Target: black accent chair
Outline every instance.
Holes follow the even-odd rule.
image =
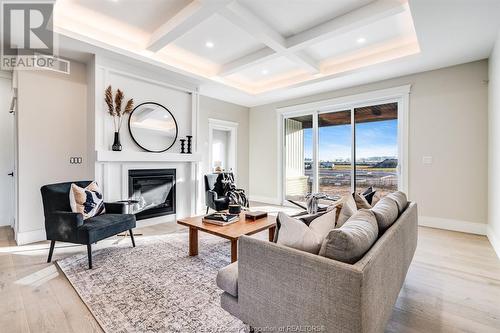
[[[94,244],[101,240],[115,235],[119,233],[129,231],[133,247],[135,247],[135,241],[133,236],[132,229],[136,227],[136,219],[134,214],[126,214],[126,207],[124,203],[105,203],[105,207],[106,213],[83,220],[83,215],[79,213],[72,213],[69,200],[69,193],[72,183],[84,188],[89,185],[92,181],[76,181],[78,182],[70,182],[46,185],[41,188],[45,219],[45,225],[47,240],[51,240],[50,248],[47,262],[51,263],[52,255],[54,250],[55,242],[58,241],[87,245],[88,261],[89,269],[92,269],[92,261],[91,244]]]
[[[229,197],[225,196],[223,192],[222,183],[220,182],[221,174],[208,174],[204,176],[205,180],[205,202],[207,207],[206,214],[208,214],[210,208],[211,208],[217,211],[227,210],[229,206]]]

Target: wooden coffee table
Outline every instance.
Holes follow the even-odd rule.
[[[267,229],[269,230],[269,241],[273,240],[276,224],[276,217],[268,215],[269,216],[254,221],[245,219],[244,213],[242,211],[239,221],[226,226],[220,226],[203,222],[202,220],[204,216],[199,216],[180,219],[176,223],[189,227],[189,255],[194,256],[198,255],[198,231],[202,231],[227,239],[231,240],[231,262],[235,262],[237,259],[237,242],[239,237],[243,235],[251,235]]]

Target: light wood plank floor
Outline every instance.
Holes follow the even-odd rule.
[[[419,241],[417,251],[406,280],[395,307],[387,332],[500,332],[500,263],[486,237],[420,227],[419,232]],[[67,280],[54,264],[46,264],[49,242],[43,242],[25,246],[16,246],[11,228],[3,227],[0,231],[0,332],[102,332],[100,327]],[[184,232],[183,228],[171,223],[166,223],[135,230],[146,235],[154,235],[175,232]],[[53,260],[57,260],[76,253],[85,253],[86,247],[60,243],[56,247]],[[110,242],[130,242],[128,238],[116,237],[97,246],[109,246]]]

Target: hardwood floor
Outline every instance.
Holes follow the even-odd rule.
[[[421,227],[419,231],[419,242],[415,257],[387,328],[387,332],[500,332],[500,263],[486,237]],[[100,327],[65,277],[58,269],[56,265],[46,263],[49,241],[23,246],[16,247],[11,228],[3,227],[0,231],[0,332],[102,332]],[[135,229],[145,235],[154,235],[175,232],[185,232],[184,228],[171,223]],[[86,247],[56,243],[53,260],[57,260],[76,253],[86,253]],[[116,237],[97,244],[96,248],[108,246],[114,242],[130,242],[130,238]]]

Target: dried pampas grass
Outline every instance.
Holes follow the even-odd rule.
[[[122,112],[122,104],[124,99],[124,95],[122,91],[118,89],[113,99],[113,94],[111,84],[105,91],[105,101],[108,108],[108,113],[113,117],[113,121],[115,130],[115,132],[119,132],[121,128],[123,119],[122,116],[126,114],[130,114],[133,109],[133,99],[129,99],[126,104]]]

